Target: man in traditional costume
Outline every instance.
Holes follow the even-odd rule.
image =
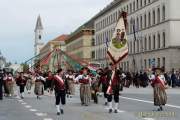
[[[109,104],[108,103],[107,98],[107,93],[106,93],[108,88],[109,82],[107,78],[109,68],[108,70],[108,67],[107,67],[103,70],[101,70],[99,74],[100,74],[99,82],[98,86],[100,87],[101,83],[102,85],[102,91],[104,94],[105,101],[105,105]]]
[[[60,68],[57,72],[57,73],[54,77],[53,82],[52,80],[51,92],[54,88],[55,92],[56,102],[57,115],[60,115],[60,111],[62,115],[63,114],[64,114],[63,106],[66,104],[66,93],[65,82],[62,78],[63,74],[63,70],[61,69]],[[61,101],[61,105],[60,107],[60,103]]]
[[[152,82],[152,84],[151,84],[154,90],[154,104],[155,106],[159,106],[158,111],[162,111],[163,109],[162,105],[163,107],[167,102],[167,97],[165,89],[166,89],[166,83],[165,78],[162,72],[164,71],[160,68],[154,68],[155,74],[155,78]]]
[[[24,99],[24,91],[26,84],[27,81],[25,77],[24,78],[24,74],[25,73],[21,72],[19,77],[16,78],[16,82],[17,86],[19,86],[20,95],[21,99]]]
[[[44,94],[44,87],[45,79],[42,75],[42,73],[37,73],[35,79],[35,87],[34,91],[37,96],[37,99],[41,99],[40,96]]]
[[[48,74],[46,78],[46,88],[49,93],[50,91],[53,79],[53,75],[51,71],[48,71]]]
[[[116,68],[114,68],[116,67],[111,65],[112,72],[111,76],[111,80],[109,82],[109,86],[107,90],[108,97],[106,98],[108,98],[109,112],[110,113],[112,113],[113,109],[112,104],[112,99],[113,99],[112,97],[114,96],[114,103],[115,101],[114,108],[114,113],[118,113],[119,98],[119,94],[121,87],[120,89],[121,83],[121,73],[122,75],[121,71]]]
[[[80,83],[80,94],[81,104],[87,106],[90,104],[91,96],[91,92],[90,88],[91,80],[90,76],[88,74],[89,71],[88,68],[84,67],[82,70],[82,74],[77,76],[75,79],[75,81]]]

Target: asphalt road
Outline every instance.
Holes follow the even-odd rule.
[[[103,97],[99,97],[99,104],[95,104],[92,102],[90,106],[84,107],[86,106],[81,106],[78,91],[78,86],[76,90],[76,95],[71,98],[67,98],[67,103],[64,109],[66,114],[58,116],[56,115],[55,100],[53,95],[47,95],[43,96],[41,100],[37,100],[35,95],[33,93],[29,95],[27,94],[25,95],[25,99],[21,100],[16,98],[6,98],[2,101],[0,101],[0,120],[180,120],[180,89],[167,89],[168,99],[168,104],[164,108],[164,112],[157,112],[155,106],[153,106],[153,101],[152,88],[139,88],[137,89],[132,87],[124,90],[121,94],[120,99],[119,109],[119,113],[115,114],[116,113],[109,114],[106,106],[103,105],[104,101]]]

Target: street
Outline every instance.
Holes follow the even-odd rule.
[[[103,105],[104,101],[103,97],[99,97],[99,104],[94,104],[92,100],[92,105],[85,107],[87,106],[81,106],[79,98],[78,90],[78,86],[76,90],[76,95],[71,98],[67,98],[67,105],[64,107],[65,111],[64,115],[57,116],[55,106],[55,100],[53,95],[49,95],[47,94],[43,96],[41,100],[37,100],[35,95],[33,93],[29,95],[27,94],[25,95],[25,99],[21,100],[16,98],[6,98],[2,101],[0,101],[0,120],[73,120],[94,120],[92,119],[101,120],[179,120],[180,116],[178,113],[180,113],[180,102],[179,89],[167,89],[168,99],[168,104],[164,108],[164,112],[157,112],[156,109],[157,109],[153,104],[152,88],[148,87],[149,88],[138,88],[138,89],[133,87],[129,88],[125,88],[120,97],[119,113],[115,114],[116,113],[109,114],[106,106]]]

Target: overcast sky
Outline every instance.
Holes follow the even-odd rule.
[[[113,0],[0,0],[0,49],[2,53],[8,60],[8,61],[20,63],[32,57],[34,53],[33,49],[34,41],[34,30],[37,18],[40,13],[41,19],[42,17],[42,22],[44,29],[43,41],[46,42],[62,34],[66,34],[74,31],[78,27],[84,23],[96,14],[108,4]]]

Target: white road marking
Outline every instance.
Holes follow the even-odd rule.
[[[142,118],[145,120],[154,120],[156,119],[150,118]]]
[[[24,102],[20,104],[24,105],[28,104]]]
[[[46,116],[48,114],[44,113],[34,113],[38,116]]]
[[[17,100],[20,102],[25,102],[22,100]]]
[[[24,106],[27,108],[31,108],[31,106],[29,105]]]
[[[51,118],[45,118],[42,120],[54,120]]]
[[[154,104],[154,102],[150,101],[144,100],[133,98],[126,97],[120,96],[120,98],[131,100],[142,102],[147,103]],[[164,105],[166,106],[175,108],[180,109],[180,106],[168,104]]]
[[[30,109],[30,111],[34,112],[38,111],[35,109]]]

